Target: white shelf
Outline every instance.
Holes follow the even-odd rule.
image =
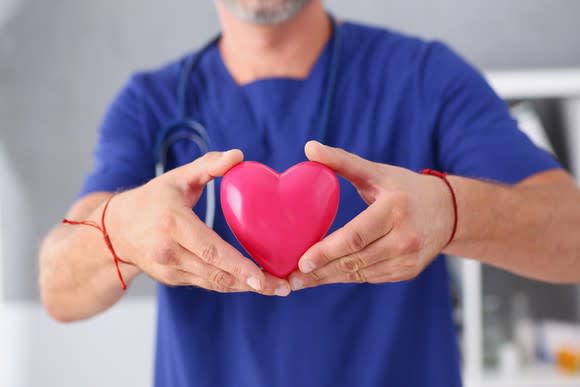
[[[551,366],[535,366],[524,370],[516,375],[511,376],[503,375],[497,372],[484,372],[482,379],[467,379],[465,383],[465,387],[580,387],[580,374],[567,374],[560,371]]]
[[[558,69],[536,70],[525,70],[491,71],[485,73],[486,78],[499,95],[506,99],[545,98],[573,98],[580,97],[580,68],[562,68]]]

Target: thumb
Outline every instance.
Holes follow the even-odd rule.
[[[332,169],[337,173],[356,185],[362,185],[368,182],[373,176],[375,168],[375,163],[371,162],[345,150],[324,145],[316,141],[309,141],[305,146],[305,153],[308,159],[325,165]]]
[[[204,186],[216,177],[224,175],[229,170],[243,160],[244,156],[242,152],[238,148],[224,152],[209,152],[190,163],[174,170],[176,176],[180,183],[185,184],[189,187],[194,186]]]

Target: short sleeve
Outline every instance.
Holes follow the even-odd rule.
[[[429,51],[424,81],[429,86],[431,103],[437,107],[435,130],[438,159],[441,168],[450,173],[463,176],[514,184],[536,173],[547,170],[561,167],[552,155],[534,145],[531,141],[518,127],[517,121],[512,118],[507,105],[492,89],[480,73],[451,50],[441,43],[432,43]]]
[[[142,95],[143,91],[139,84],[139,77],[135,74],[125,85],[112,101],[100,125],[96,149],[94,153],[94,167],[85,180],[79,196],[83,196],[95,192],[113,192],[142,185],[154,177],[154,160],[151,147],[145,139],[145,127],[143,109]]]

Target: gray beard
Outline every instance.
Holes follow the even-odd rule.
[[[242,20],[253,24],[268,25],[277,24],[289,20],[307,5],[312,0],[253,0],[259,5],[253,6],[248,5],[246,0],[220,0],[234,15]]]

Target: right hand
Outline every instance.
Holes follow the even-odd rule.
[[[211,152],[188,164],[157,177],[141,187],[119,194],[111,201],[107,216],[107,224],[112,242],[121,258],[135,265],[154,279],[171,286],[195,286],[218,292],[239,292],[252,291],[267,295],[287,296],[291,290],[288,282],[264,272],[200,220],[192,210],[207,183],[221,175],[243,160],[243,153],[237,149],[226,152]]]

